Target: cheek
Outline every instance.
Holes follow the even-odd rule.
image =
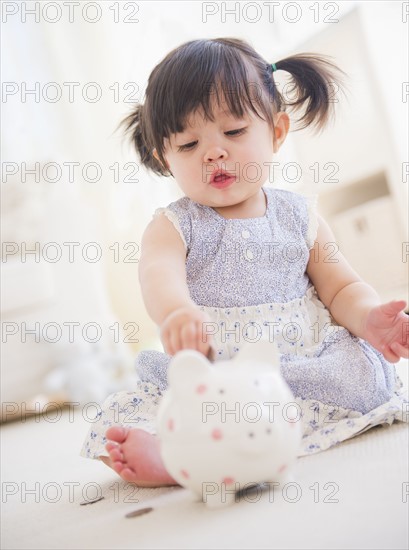
[[[259,150],[259,154],[263,155],[266,158],[271,159],[274,153],[274,146],[272,138],[270,140],[270,136],[266,136],[262,146],[261,146]]]
[[[258,140],[256,140],[247,147],[243,153],[245,156],[248,162],[257,162],[262,164],[265,160],[271,156],[273,150],[267,141],[261,142]]]
[[[194,160],[187,157],[183,158],[183,157],[178,159],[175,165],[175,175],[178,174],[180,178],[188,178],[194,173],[196,178],[200,175],[202,167],[200,162],[196,159]]]

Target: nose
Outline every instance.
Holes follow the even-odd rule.
[[[228,155],[226,150],[223,148],[219,146],[211,146],[206,152],[204,156],[204,161],[207,162],[214,162],[220,160],[226,160]]]

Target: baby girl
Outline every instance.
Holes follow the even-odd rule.
[[[296,55],[271,64],[244,41],[230,38],[189,41],[171,52],[151,71],[144,104],[139,104],[125,121],[142,164],[157,174],[173,177],[185,196],[157,211],[143,234],[139,278],[146,309],[158,327],[165,352],[142,351],[136,361],[140,380],[134,390],[109,395],[83,446],[82,456],[101,459],[124,479],[144,487],[175,484],[162,463],[155,427],[155,414],[167,385],[167,367],[172,356],[182,349],[195,349],[216,362],[233,357],[245,341],[267,338],[276,342],[280,357],[280,370],[296,398],[327,404],[365,416],[394,398],[399,384],[393,363],[409,355],[406,301],[381,302],[376,292],[355,272],[338,249],[331,228],[317,212],[315,198],[269,186],[271,161],[286,139],[290,126],[289,110],[300,127],[323,128],[330,116],[332,85],[340,81],[341,71],[322,56]],[[281,95],[275,82],[275,71],[286,71],[294,84],[291,101]]]

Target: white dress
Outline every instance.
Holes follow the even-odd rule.
[[[280,357],[281,372],[289,385],[302,412],[303,434],[302,455],[324,450],[377,424],[407,420],[404,411],[409,399],[401,393],[402,384],[396,374],[394,366],[369,344],[338,325],[320,300],[306,272],[306,268],[317,231],[316,196],[308,197],[280,189],[264,188],[267,206],[264,217],[243,219],[225,219],[212,208],[198,204],[186,197],[156,211],[155,215],[166,215],[177,229],[186,248],[186,268],[188,288],[195,303],[210,316],[212,322],[207,328],[214,338],[214,361],[233,358],[244,342],[254,342],[263,337],[276,342]],[[89,431],[81,452],[82,456],[93,458],[107,454],[104,448],[106,427],[116,424],[137,427],[156,434],[155,421],[157,407],[167,386],[167,368],[171,357],[164,353],[146,350],[138,354],[136,367],[140,380],[134,392],[119,392],[108,397]]]

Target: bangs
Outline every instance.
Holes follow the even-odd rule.
[[[206,120],[214,121],[214,107],[224,107],[234,117],[240,118],[251,112],[273,125],[272,108],[273,91],[268,72],[262,78],[252,63],[247,60],[237,48],[229,47],[221,43],[198,40],[187,44],[181,51],[177,51],[171,58],[165,59],[161,68],[160,81],[153,72],[148,86],[147,95],[150,99],[149,112],[156,115],[151,117],[151,136],[153,143],[159,154],[163,155],[163,140],[186,129],[189,116],[198,111],[202,112]],[[156,94],[149,94],[149,86],[156,90]]]

